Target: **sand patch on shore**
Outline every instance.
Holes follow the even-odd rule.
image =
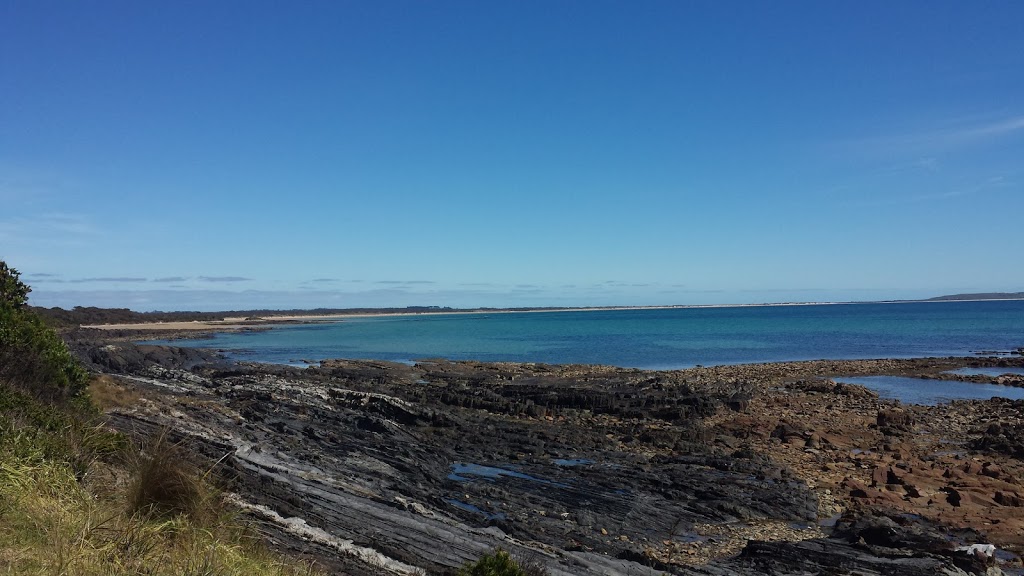
[[[170,322],[159,322],[91,325],[83,325],[82,328],[109,330],[184,331],[193,330],[217,331],[222,330],[234,330],[248,328],[261,323],[256,322],[240,324],[241,318],[234,318],[221,321],[192,321]]]

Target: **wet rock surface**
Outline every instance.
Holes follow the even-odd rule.
[[[499,546],[546,564],[552,574],[926,574],[997,573],[995,559],[954,551],[957,545],[995,543],[1005,568],[1024,542],[1024,487],[1020,482],[1021,406],[1009,401],[961,402],[925,408],[880,400],[869,389],[830,381],[829,376],[859,374],[927,374],[960,367],[980,359],[828,361],[650,371],[593,366],[424,361],[413,366],[372,361],[332,360],[307,369],[253,364],[226,364],[211,352],[125,343],[80,342],[76,349],[95,367],[143,395],[138,405],[111,411],[112,425],[140,436],[165,427],[216,466],[241,507],[264,524],[268,538],[279,547],[311,556],[328,569],[347,574],[414,573],[445,574]]]

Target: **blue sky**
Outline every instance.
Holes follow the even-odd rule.
[[[1024,4],[1017,2],[611,2],[597,1],[435,2],[72,2],[0,0],[0,258],[22,271],[37,304],[125,306],[141,310],[437,305],[463,306],[624,305],[890,299],[958,292],[1024,290],[1024,38]]]

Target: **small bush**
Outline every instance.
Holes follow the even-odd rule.
[[[130,467],[132,479],[128,494],[128,508],[130,512],[150,516],[197,515],[209,511],[216,498],[214,492],[206,485],[201,474],[178,444],[171,442],[165,430],[147,442],[142,451],[133,458]]]
[[[81,394],[88,383],[88,374],[79,365],[61,338],[29,310],[0,304],[0,383],[22,390],[41,400],[53,402],[65,402]]]
[[[547,576],[547,571],[540,563],[533,561],[518,561],[507,551],[499,549],[492,554],[485,555],[476,562],[465,566],[458,572],[458,576]]]
[[[27,296],[31,289],[20,281],[20,273],[0,260],[0,384],[18,388],[41,400],[63,402],[79,395],[88,383],[88,375],[78,364],[61,338],[40,319],[27,305]]]
[[[5,261],[0,260],[0,306],[8,306],[14,308],[22,308],[26,306],[28,301],[28,295],[31,291],[30,287],[20,281],[20,273],[15,269],[9,267]]]

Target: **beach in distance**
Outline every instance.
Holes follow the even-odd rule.
[[[328,317],[281,316],[279,324],[248,324],[226,319],[223,324],[189,323],[202,332],[202,338],[177,340],[179,346],[216,348],[237,359],[290,364],[334,358],[370,359],[409,362],[424,358],[463,360],[595,364],[654,369],[684,368],[689,366],[824,359],[900,358],[968,355],[993,351],[1008,353],[1024,345],[1024,301],[913,302],[911,303],[819,304],[776,306],[625,308],[523,312],[507,311],[332,316]]]
[[[328,322],[356,318],[367,318],[387,316],[419,316],[461,314],[487,314],[608,311],[768,307],[880,304],[908,304],[912,303],[1010,301],[1024,300],[1024,293],[987,293],[950,295],[922,300],[803,302],[776,302],[733,304],[698,304],[568,307],[500,308],[480,308],[458,309],[434,307],[412,307],[400,309],[296,310],[281,311],[277,310],[252,311],[248,313],[230,311],[222,313],[194,313],[205,318],[192,320],[159,320],[163,312],[132,313],[135,317],[156,315],[154,319],[126,322],[122,321],[95,323],[81,322],[83,328],[108,330],[199,331],[229,331],[251,329],[255,326],[266,325]],[[182,312],[171,314],[188,315],[192,313]],[[217,318],[206,318],[212,314]]]

